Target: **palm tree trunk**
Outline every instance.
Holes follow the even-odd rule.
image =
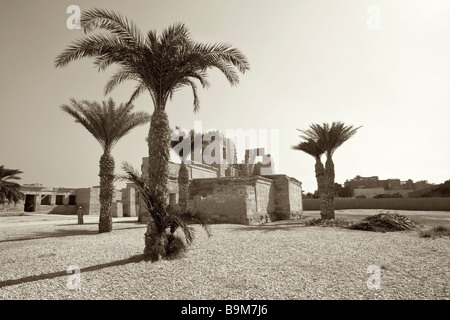
[[[187,208],[188,199],[189,195],[189,173],[186,165],[183,160],[180,166],[179,171],[178,179],[179,195],[179,201],[180,209],[184,212]]]
[[[335,176],[334,165],[331,156],[327,156],[326,164],[325,165],[324,186],[325,204],[324,202],[325,208],[325,219],[335,219],[334,205],[335,187],[334,189]]]
[[[165,233],[161,225],[161,216],[167,214],[163,208],[166,208],[167,189],[168,179],[168,167],[170,155],[170,129],[167,114],[162,108],[156,108],[151,117],[150,128],[148,138],[149,162],[148,179],[149,187],[154,197],[154,209],[150,211],[150,218],[147,227],[147,231],[145,235],[145,244],[144,255],[153,260],[158,259],[160,255],[164,256],[164,244]]]
[[[320,210],[321,218],[324,219],[326,214],[326,204],[325,195],[324,190],[325,192],[324,185],[324,179],[325,169],[323,164],[320,159],[321,158],[316,158],[315,169],[316,178],[318,187],[318,193],[320,197]]]
[[[112,220],[111,207],[114,194],[114,172],[115,162],[113,158],[110,153],[105,151],[100,160],[100,198],[99,196],[100,204],[99,233],[112,231]]]
[[[150,128],[148,138],[149,162],[149,186],[160,192],[163,197],[165,197],[167,193],[168,171],[168,165],[170,157],[170,129],[167,114],[164,110],[156,110],[151,117]],[[158,200],[163,200],[162,198]]]
[[[161,257],[165,257],[166,255],[167,240],[167,236],[164,230],[161,230],[158,226],[155,220],[151,216],[147,225],[147,230],[145,234],[145,241],[144,258],[153,261],[157,261]]]

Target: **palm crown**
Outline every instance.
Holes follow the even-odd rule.
[[[321,154],[326,153],[327,157],[331,157],[334,153],[341,145],[352,137],[360,127],[354,128],[352,125],[348,126],[341,122],[332,122],[332,124],[324,123],[322,125],[316,124],[311,124],[309,130],[300,130],[304,135],[301,137],[306,140],[307,144],[311,147],[312,146],[317,149],[315,152],[321,151]],[[302,150],[308,153],[310,153],[306,151]]]
[[[61,109],[75,118],[75,121],[83,125],[95,138],[100,144],[105,152],[109,152],[119,140],[134,128],[149,122],[150,116],[145,112],[131,112],[135,107],[131,104],[120,104],[117,108],[115,103],[111,98],[107,101],[102,101],[101,104],[95,101],[90,101],[84,100],[80,102],[74,99],[70,99],[70,105],[65,104],[61,106]]]
[[[63,67],[72,61],[86,57],[95,58],[94,63],[101,72],[113,64],[118,64],[119,68],[105,86],[105,94],[111,92],[117,85],[127,80],[133,80],[138,83],[131,97],[130,102],[145,90],[149,91],[156,110],[164,110],[167,100],[172,97],[174,92],[184,86],[189,86],[193,89],[194,103],[194,111],[198,111],[199,105],[196,83],[192,80],[197,79],[204,88],[209,86],[206,72],[208,68],[217,68],[225,75],[232,86],[238,84],[239,78],[235,69],[242,73],[249,69],[249,64],[243,54],[238,50],[225,43],[207,44],[196,43],[190,39],[189,31],[184,24],[178,23],[166,28],[158,38],[155,31],[149,31],[144,37],[134,24],[119,14],[101,9],[93,9],[82,14],[81,23],[85,33],[100,29],[107,30],[109,34],[94,34],[77,40],[56,58],[55,63],[57,67]]]

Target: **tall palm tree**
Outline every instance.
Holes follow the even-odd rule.
[[[327,123],[320,124],[312,124],[308,130],[300,130],[303,134],[303,138],[307,141],[313,141],[310,143],[314,143],[317,150],[326,155],[326,159],[322,184],[321,198],[322,200],[321,214],[324,219],[335,219],[334,206],[334,201],[335,191],[334,187],[335,179],[335,172],[334,163],[332,159],[333,154],[341,145],[352,137],[360,127],[348,126],[341,122],[332,122],[331,125]]]
[[[20,184],[8,180],[20,180],[19,174],[23,173],[22,171],[15,169],[8,169],[1,165],[0,168],[0,204],[10,203],[13,202],[16,204],[21,200],[25,200],[25,196],[20,190]]]
[[[154,108],[147,140],[149,153],[149,186],[155,189],[155,193],[161,205],[155,207],[161,207],[165,204],[167,191],[170,133],[169,123],[166,111],[166,104],[176,91],[185,86],[191,87],[193,94],[193,109],[196,113],[199,109],[199,98],[197,92],[197,84],[193,81],[197,79],[205,89],[210,85],[207,79],[207,69],[215,68],[221,71],[232,86],[239,83],[238,72],[245,73],[249,68],[249,64],[242,52],[228,44],[224,43],[206,44],[194,42],[190,37],[188,28],[182,23],[175,24],[163,30],[159,37],[154,30],[150,31],[144,36],[133,23],[121,15],[113,12],[101,9],[93,9],[82,13],[80,23],[86,34],[100,28],[108,32],[104,34],[92,34],[76,41],[57,57],[55,63],[56,67],[62,67],[75,60],[87,57],[95,59],[94,64],[102,71],[111,65],[116,64],[120,67],[105,85],[105,95],[126,80],[132,80],[138,83],[130,98],[130,103],[144,91],[149,92],[152,99]]]
[[[84,100],[80,102],[74,99],[70,99],[70,105],[62,105],[61,109],[75,118],[75,122],[77,122],[84,126],[94,137],[100,144],[103,150],[103,154],[100,159],[100,194],[99,199],[100,203],[99,232],[110,232],[112,229],[112,222],[111,207],[114,194],[114,174],[115,162],[111,152],[116,143],[124,136],[137,126],[144,125],[150,121],[150,115],[145,112],[131,112],[135,107],[131,104],[120,104],[117,108],[115,103],[111,98],[107,101],[103,101],[101,104],[97,102]]]

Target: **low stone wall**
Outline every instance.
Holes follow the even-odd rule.
[[[302,191],[301,182],[293,178],[283,174],[279,174],[277,175],[264,175],[265,178],[272,180],[274,189],[272,192],[274,196],[275,210],[272,220],[287,220],[300,217],[303,210],[302,199]]]
[[[335,210],[354,209],[375,209],[398,210],[436,211],[450,211],[450,198],[388,198],[354,199],[337,198],[335,201]],[[315,199],[303,199],[303,210],[307,211],[310,210],[320,210],[319,205],[321,200]]]
[[[191,194],[193,197],[192,208],[201,212],[209,216],[213,223],[259,224],[271,221],[271,217],[275,210],[275,193],[272,180],[258,176],[250,177],[230,177],[203,179],[196,179],[192,181]]]
[[[211,178],[209,179],[196,179],[192,181],[192,194],[194,202],[194,209],[199,211],[209,216],[213,223],[226,223],[249,224],[249,220],[247,216],[247,205],[250,205],[252,200],[251,195],[251,191],[254,187],[249,179],[229,178]],[[246,198],[249,194],[249,199]]]

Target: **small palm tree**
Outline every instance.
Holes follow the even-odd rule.
[[[335,174],[334,163],[332,159],[333,154],[341,145],[352,137],[360,127],[347,126],[341,122],[332,122],[332,124],[323,123],[322,125],[316,124],[312,124],[308,130],[300,130],[303,134],[302,138],[306,140],[306,144],[302,147],[306,150],[298,149],[306,152],[305,150],[313,151],[313,155],[316,159],[316,174],[317,176],[317,167],[321,165],[320,155],[325,154],[327,159],[326,160],[323,172],[323,179],[321,182],[322,186],[318,183],[319,194],[321,194],[321,217],[324,219],[335,219],[334,206],[334,201],[335,191],[334,187],[335,179]],[[302,146],[300,142],[299,147]],[[316,157],[319,154],[319,158]],[[320,164],[317,161],[319,159]]]
[[[10,203],[13,202],[16,204],[20,201],[25,199],[25,195],[20,191],[20,184],[8,180],[20,180],[19,174],[23,173],[22,171],[15,169],[7,169],[2,165],[0,168],[0,204]]]
[[[192,88],[193,92],[193,109],[196,113],[200,108],[196,80],[206,89],[209,85],[207,78],[207,70],[213,68],[220,70],[225,76],[231,85],[237,85],[239,81],[238,72],[245,73],[249,68],[249,64],[245,56],[237,49],[226,43],[206,44],[194,42],[190,37],[188,28],[182,23],[175,24],[163,30],[159,37],[155,31],[150,31],[144,36],[133,23],[119,14],[110,11],[99,9],[93,9],[82,13],[81,20],[81,25],[86,34],[98,29],[106,30],[106,34],[93,34],[76,41],[57,57],[55,63],[56,67],[62,67],[77,59],[86,58],[94,58],[94,64],[102,71],[114,64],[119,66],[118,70],[107,83],[105,89],[105,94],[109,93],[117,86],[127,80],[136,81],[137,85],[130,98],[130,103],[143,92],[148,91],[153,101],[154,111],[152,115],[149,133],[147,138],[149,154],[149,179],[150,187],[156,189],[155,194],[161,205],[155,207],[161,208],[165,204],[167,191],[170,142],[170,130],[166,107],[168,101],[176,91],[185,86]]]
[[[129,164],[124,162],[121,169],[126,173],[118,177],[122,180],[125,180],[134,184],[138,189],[140,193],[147,211],[150,215],[145,240],[146,245],[144,251],[144,257],[148,260],[155,261],[161,258],[175,258],[180,253],[185,250],[185,243],[175,233],[179,228],[183,232],[186,244],[190,244],[194,239],[194,230],[191,224],[196,223],[201,225],[209,236],[211,236],[208,223],[209,219],[201,213],[190,210],[186,207],[179,209],[169,206],[165,206],[159,207],[160,203],[157,199],[159,195],[155,194],[159,191],[149,187],[141,173]]]
[[[99,174],[100,178],[100,203],[99,232],[110,232],[112,229],[112,222],[111,207],[114,194],[114,183],[115,177],[114,173],[115,163],[114,159],[111,154],[112,149],[119,140],[137,126],[144,125],[150,121],[150,115],[145,112],[132,112],[134,106],[131,104],[120,104],[117,108],[114,101],[111,98],[107,101],[103,101],[101,104],[97,102],[84,100],[80,102],[73,99],[70,100],[70,105],[62,105],[61,109],[75,118],[75,122],[77,122],[84,126],[94,137],[100,144],[103,150],[103,154],[100,159],[100,170]]]

